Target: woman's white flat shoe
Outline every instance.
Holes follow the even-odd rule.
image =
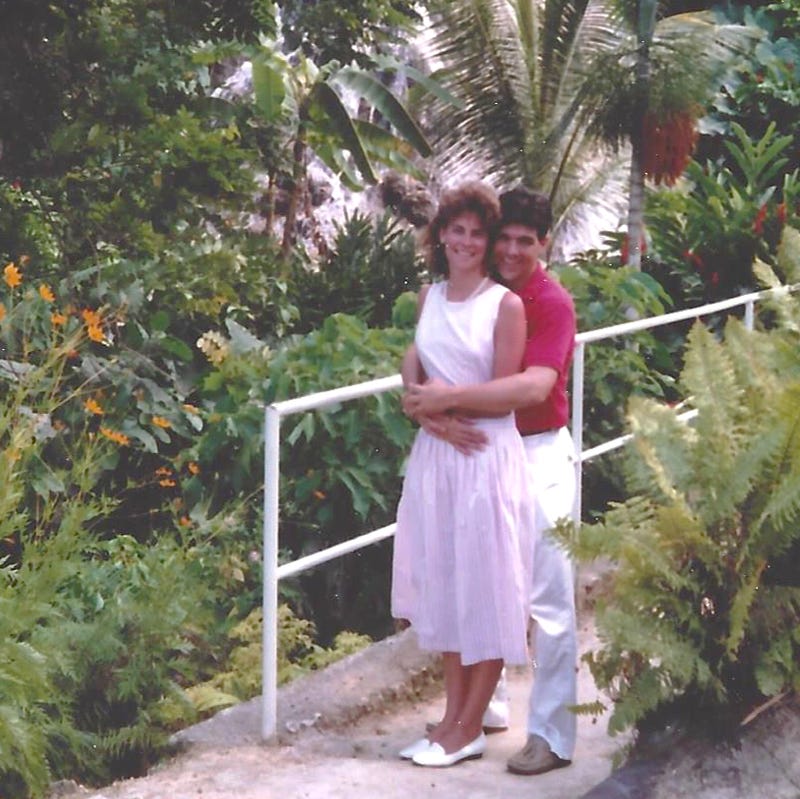
[[[428,749],[432,743],[426,738],[422,738],[402,749],[398,754],[400,758],[409,760],[413,759],[415,755]]]
[[[465,760],[481,758],[486,749],[486,736],[482,731],[478,737],[455,752],[448,754],[440,744],[436,743],[430,744],[427,748],[420,751],[411,758],[416,765],[431,767],[445,767],[454,765]]]

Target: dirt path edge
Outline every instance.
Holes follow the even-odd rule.
[[[299,678],[279,689],[277,703],[277,743],[290,743],[298,733],[310,728],[329,729],[351,724],[362,717],[399,701],[417,699],[436,688],[441,675],[440,657],[418,649],[414,635],[409,629],[391,636],[322,669]],[[197,747],[221,747],[248,746],[261,743],[262,698],[260,696],[222,711],[204,721],[176,733],[171,740],[181,750]]]

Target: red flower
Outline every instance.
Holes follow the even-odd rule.
[[[620,252],[622,265],[627,264],[629,255],[629,237],[627,233],[623,239]],[[647,252],[647,244],[645,236],[642,234],[640,249],[640,253],[643,257]]]
[[[763,232],[763,225],[767,215],[767,205],[765,204],[760,207],[754,220],[752,228],[756,235],[761,235]]]
[[[700,255],[690,249],[684,251],[683,255],[698,272],[703,273],[706,267],[704,262]]]

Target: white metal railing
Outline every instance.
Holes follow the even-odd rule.
[[[289,563],[278,565],[279,483],[280,424],[282,417],[402,388],[401,375],[392,376],[275,403],[265,409],[263,573],[262,739],[274,740],[277,727],[277,639],[278,581],[392,536],[397,528],[394,523]],[[582,463],[623,446],[633,437],[625,435],[583,451],[584,359],[586,345],[600,341],[744,306],[746,327],[753,329],[755,303],[768,295],[785,290],[780,288],[756,292],[699,307],[580,333],[576,336],[572,375],[572,434],[576,453],[576,499],[572,517],[579,522],[581,515]],[[688,411],[679,418],[690,419],[696,411]]]

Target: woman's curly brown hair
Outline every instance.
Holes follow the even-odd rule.
[[[448,265],[440,239],[441,231],[454,219],[464,213],[473,212],[482,222],[489,235],[490,243],[487,249],[487,259],[489,256],[500,218],[500,206],[497,194],[492,187],[482,181],[469,181],[444,191],[440,198],[437,212],[425,230],[422,241],[429,267],[434,274],[447,277],[449,273]]]

